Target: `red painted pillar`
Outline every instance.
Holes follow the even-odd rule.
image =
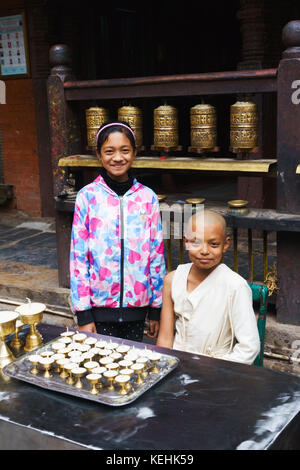
[[[282,37],[284,44],[287,48],[283,53],[278,70],[278,110],[277,133],[277,153],[278,165],[277,188],[277,211],[300,215],[300,175],[296,175],[296,168],[300,161],[300,21],[291,21],[284,27]],[[277,241],[277,268],[279,284],[279,293],[277,297],[277,318],[279,322],[300,325],[300,234],[296,232],[278,232]]]

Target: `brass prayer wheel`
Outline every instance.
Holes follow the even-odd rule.
[[[109,120],[109,115],[108,111],[104,108],[100,107],[92,107],[86,110],[86,119],[87,137],[87,141],[88,147],[92,148],[96,148],[96,139],[97,133],[101,125]]]
[[[191,147],[197,149],[195,148],[204,149],[214,149],[216,146],[217,131],[216,128],[217,119],[216,114],[216,110],[214,106],[207,104],[198,104],[190,109],[191,141]]]
[[[177,110],[175,107],[168,105],[162,105],[155,109],[154,110],[154,147],[163,149],[174,148],[178,147],[178,115]]]
[[[134,132],[136,137],[136,147],[138,148],[142,147],[143,143],[143,120],[142,111],[138,107],[130,106],[124,106],[118,109],[118,119],[128,123]]]
[[[250,102],[237,101],[235,104],[231,105],[230,114],[230,150],[236,153],[253,151],[258,146],[258,117],[257,104]]]

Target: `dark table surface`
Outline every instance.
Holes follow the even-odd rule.
[[[176,355],[180,360],[180,365],[161,381],[130,404],[117,408],[42,388],[16,379],[5,380],[1,376],[0,383],[0,449],[7,448],[8,438],[4,438],[5,429],[21,430],[23,436],[33,431],[41,436],[51,436],[53,448],[59,448],[62,441],[88,449],[125,450],[150,450],[246,449],[300,449],[300,378],[294,375],[172,350],[164,350],[167,354]],[[45,342],[57,337],[64,328],[42,324],[37,326]],[[21,446],[20,433],[10,431],[9,448],[17,448]],[[162,352],[162,348],[146,345]]]

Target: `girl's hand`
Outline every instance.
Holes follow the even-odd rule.
[[[159,321],[155,320],[150,320],[149,323],[149,329],[147,333],[147,335],[148,337],[153,339],[157,338],[159,329]]]
[[[93,333],[97,333],[96,327],[94,322],[92,322],[90,323],[85,325],[79,326],[79,330],[80,330]]]

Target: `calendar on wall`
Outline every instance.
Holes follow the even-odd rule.
[[[4,78],[29,77],[29,59],[26,33],[25,16],[23,12],[22,13],[10,16],[0,17],[0,77]]]

